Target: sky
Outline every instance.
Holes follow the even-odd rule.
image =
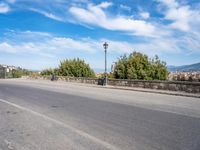
[[[102,70],[104,67],[104,54],[103,43],[106,42],[109,44],[108,49],[108,69],[121,56],[136,51],[144,53],[151,57],[158,56],[169,65],[173,65],[178,66],[200,62],[200,0],[111,0],[107,1],[97,0],[0,0],[0,64],[5,64],[18,66],[29,69],[40,70],[52,67],[53,68],[58,66],[61,60],[68,59],[79,58],[84,59],[94,70]]]

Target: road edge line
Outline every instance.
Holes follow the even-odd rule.
[[[32,110],[19,105],[0,98],[0,102],[7,104],[24,111],[28,112],[32,114],[40,117],[46,120],[50,121],[54,123],[62,126],[69,129],[85,138],[92,140],[92,141],[104,146],[105,147],[112,150],[119,150],[119,149],[112,145],[93,136],[85,132],[75,128],[62,122],[45,115]]]

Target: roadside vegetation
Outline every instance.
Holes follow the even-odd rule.
[[[46,69],[41,72],[41,75],[50,75],[54,74],[58,76],[63,76],[80,77],[95,77],[95,75],[94,71],[90,68],[89,64],[86,64],[85,61],[78,58],[76,59],[66,59],[60,62],[60,64],[58,68],[53,69],[49,68],[51,69]]]
[[[0,70],[0,78],[22,78],[20,77],[25,76],[32,75],[33,72],[26,69],[18,68],[17,69],[9,70],[11,71],[7,72],[4,70]]]
[[[127,56],[128,55],[121,56],[115,64],[114,66],[113,73],[113,77],[117,79],[130,79],[149,80],[166,80],[169,74],[168,70],[167,69],[166,63],[160,60],[158,56],[156,56],[153,58],[152,59],[147,56],[147,55],[137,52],[133,52],[133,53]]]
[[[108,78],[123,79],[129,79],[148,80],[166,80],[168,76],[169,73],[166,66],[166,63],[160,60],[158,56],[153,57],[155,58],[150,58],[146,55],[138,52],[133,52],[132,54],[126,55],[121,56],[115,63],[113,67],[113,71],[109,73],[108,74]],[[46,69],[41,72],[41,75],[54,75],[61,76],[82,77],[95,77],[95,75],[94,71],[90,68],[89,64],[86,64],[84,60],[78,58],[76,59],[66,59],[60,62],[60,64],[58,68],[52,69],[53,68]],[[104,74],[102,74],[101,77],[104,77]]]
[[[26,69],[24,69],[18,68],[20,69],[12,70],[11,73],[11,77],[14,78],[19,78],[23,76],[27,76],[32,74],[33,72]]]

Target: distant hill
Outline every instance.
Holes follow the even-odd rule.
[[[182,72],[187,72],[196,71],[200,71],[200,63],[196,63],[196,64],[187,65],[179,66],[168,66],[168,70],[172,72],[177,72],[175,71]]]

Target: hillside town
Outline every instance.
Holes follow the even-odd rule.
[[[168,79],[168,80],[173,81],[191,81],[200,82],[200,71],[195,71],[197,72],[173,72],[169,74]]]
[[[20,68],[21,67],[18,67],[11,65],[0,64],[0,78],[6,78],[7,75],[14,70],[16,70]]]
[[[3,78],[3,79],[12,78],[21,78],[22,76],[26,76],[31,74],[33,72],[26,69],[23,69],[23,68],[12,65],[10,65],[0,64],[0,79]]]

